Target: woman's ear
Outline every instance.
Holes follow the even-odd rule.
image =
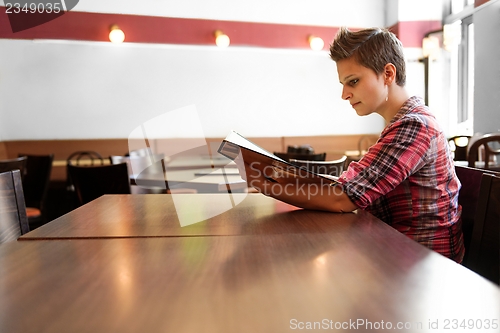
[[[392,84],[395,81],[396,77],[396,67],[391,63],[389,63],[385,65],[384,70],[384,74],[385,84],[388,85]]]

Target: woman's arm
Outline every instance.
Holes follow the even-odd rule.
[[[337,184],[333,186],[327,183],[318,183],[317,179],[301,177],[293,173],[290,173],[275,167],[257,162],[254,162],[249,164],[244,162],[240,155],[235,161],[239,169],[241,177],[246,180],[249,186],[252,186],[265,195],[269,196],[301,208],[337,212],[350,212],[358,208],[356,207],[344,192],[341,184]]]

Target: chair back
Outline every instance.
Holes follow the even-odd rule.
[[[307,144],[303,145],[291,145],[287,146],[287,153],[300,154],[314,154],[314,149],[311,145]]]
[[[448,139],[448,143],[450,150],[453,154],[453,159],[456,161],[467,161],[467,151],[471,136],[465,135],[460,135],[456,136],[450,137]]]
[[[80,205],[79,201],[75,192],[75,187],[72,181],[71,176],[69,172],[69,165],[85,166],[104,165],[104,160],[100,154],[94,151],[76,151],[69,155],[66,161],[67,167],[67,173],[66,178],[67,186],[67,190],[72,198],[71,201],[72,201],[71,205],[74,207]]]
[[[500,177],[491,174],[485,173],[482,178],[473,231],[467,267],[486,278],[500,285],[500,189]]]
[[[304,160],[290,159],[290,163],[297,165],[306,169],[313,172],[320,174],[326,174],[331,175],[337,177],[343,172],[345,164],[347,157],[343,155],[340,159],[327,161],[312,161]]]
[[[26,156],[25,175],[23,179],[23,189],[26,206],[30,207],[34,207],[42,210],[44,205],[51,174],[54,156],[53,154],[45,155],[37,155],[19,154],[19,156]]]
[[[127,163],[128,171],[130,175],[135,175],[139,176],[141,174],[154,174],[163,175],[164,171],[161,162],[164,158],[164,154],[155,154],[151,155],[140,155],[120,156],[114,155],[110,156],[110,163],[112,164]]]
[[[26,156],[22,156],[14,159],[1,160],[0,163],[0,173],[8,171],[16,170],[20,170],[21,179],[23,179],[26,171],[26,164],[27,158]]]
[[[67,164],[80,165],[86,164],[95,165],[97,164],[102,165],[104,164],[104,160],[100,154],[94,151],[76,151],[71,154],[67,159]]]
[[[81,205],[85,204],[105,194],[131,194],[130,181],[126,163],[121,163],[121,164],[94,166],[78,166],[70,164],[67,165],[69,175],[75,191],[78,202]]]
[[[326,157],[326,152],[323,153],[311,154],[287,153],[278,152],[274,152],[274,155],[288,162],[292,159],[300,160],[315,161],[325,161]]]
[[[166,181],[162,187],[148,185],[148,181],[143,181],[143,177],[147,177],[155,175],[159,179],[165,179],[163,162],[164,156],[163,154],[155,154],[150,156],[144,155],[139,155],[121,156],[113,155],[109,157],[111,164],[115,164],[126,163],[129,175],[133,177],[137,186],[132,186],[131,190],[133,194],[162,193],[166,193],[168,189],[168,185]]]
[[[482,178],[484,173],[499,175],[500,174],[493,171],[468,167],[456,165],[455,170],[457,176],[461,183],[461,188],[459,192],[458,202],[462,209],[461,220],[462,218],[462,229],[464,238],[465,256],[463,262],[465,266],[467,264],[470,246],[477,208]]]
[[[21,175],[19,170],[14,170],[0,173],[0,244],[9,241],[15,240],[20,236],[30,231],[27,217],[22,186]]]
[[[498,159],[500,159],[500,148],[493,148],[491,144],[494,143],[500,145],[500,133],[495,133],[491,134],[485,134],[471,142],[470,146],[468,150],[468,155],[467,159],[469,167],[476,167],[476,161],[484,160],[484,169],[495,169],[500,168],[498,164],[492,167],[489,166],[495,156]],[[483,157],[483,153],[479,152],[485,152]]]

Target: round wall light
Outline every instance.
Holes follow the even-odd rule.
[[[324,42],[322,38],[316,36],[310,35],[308,38],[309,44],[312,50],[317,51],[318,51],[322,50],[324,46]]]
[[[215,42],[218,47],[226,47],[230,45],[230,38],[220,30],[216,30],[214,34],[215,36]]]
[[[116,25],[112,25],[110,29],[109,38],[112,43],[122,43],[124,40],[125,39],[125,35],[123,31]]]

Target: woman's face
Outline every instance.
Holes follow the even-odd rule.
[[[384,81],[384,76],[376,74],[373,70],[360,65],[353,57],[337,61],[337,70],[340,82],[343,86],[342,93],[342,99],[349,101],[351,105],[355,110],[358,115],[363,116],[368,115],[374,112],[379,113],[388,95],[388,88]]]

